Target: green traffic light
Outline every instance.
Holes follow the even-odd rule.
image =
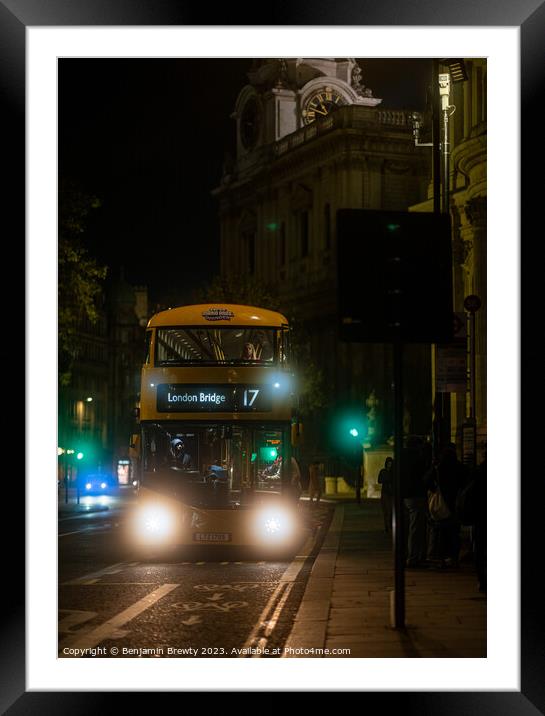
[[[351,428],[349,432],[350,432],[350,435],[354,436],[352,437],[357,437],[359,434],[358,430],[355,428]]]
[[[83,459],[84,455],[84,453],[82,452],[78,452],[76,456],[78,460],[79,460]]]

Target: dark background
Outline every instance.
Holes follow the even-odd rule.
[[[238,94],[246,83],[252,59],[94,59],[60,59],[58,65],[59,99],[59,175],[101,199],[102,206],[91,214],[85,239],[88,250],[111,269],[110,276],[116,277],[122,265],[129,283],[148,286],[152,304],[176,298],[181,302],[191,299],[191,291],[219,272],[219,229],[218,206],[210,191],[219,185],[226,150],[235,156],[235,121],[230,118]],[[372,89],[374,97],[383,98],[381,108],[424,109],[431,66],[430,59],[359,59],[363,84]]]

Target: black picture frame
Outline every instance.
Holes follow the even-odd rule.
[[[402,0],[353,0],[316,4],[293,0],[289,5],[275,1],[267,6],[267,16],[249,15],[243,3],[235,7],[224,3],[213,11],[214,22],[210,24],[210,8],[193,6],[174,0],[57,0],[5,0],[0,3],[0,79],[4,100],[3,145],[10,154],[3,162],[5,185],[2,219],[12,227],[10,236],[13,248],[25,246],[25,30],[28,26],[143,25],[273,25],[478,26],[516,26],[520,28],[521,111],[522,201],[522,227],[526,240],[521,255],[526,280],[521,285],[522,360],[521,367],[521,410],[530,410],[535,398],[539,369],[534,333],[526,331],[532,318],[531,307],[537,303],[538,267],[529,231],[540,224],[541,182],[531,174],[532,167],[543,166],[540,105],[545,85],[545,4],[539,0],[520,0],[516,3],[500,3],[495,0],[459,0],[455,3],[433,0],[405,4]],[[373,707],[376,699],[405,713],[458,715],[545,714],[545,647],[540,560],[543,489],[541,475],[529,461],[539,442],[539,420],[526,420],[523,429],[516,423],[512,425],[513,432],[521,431],[521,514],[522,535],[521,576],[521,692],[421,692],[365,693],[365,710]],[[2,612],[0,651],[0,709],[10,714],[93,714],[126,707],[126,694],[91,692],[26,692],[25,687],[25,590],[24,482],[21,476],[9,486],[7,496],[14,509],[18,504],[19,522],[13,523],[19,539],[9,539],[9,550],[4,550],[5,574],[9,576],[8,604]],[[13,289],[4,295],[5,311],[14,305]],[[519,102],[506,86],[506,102]],[[300,689],[312,691],[315,684],[304,683]],[[511,332],[506,340],[518,340]],[[135,694],[141,703],[145,694]]]

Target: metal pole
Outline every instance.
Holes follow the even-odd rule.
[[[432,86],[432,166],[433,188],[433,212],[437,214],[441,213],[441,165],[440,142],[440,101],[438,80],[439,70],[439,63],[437,59],[432,59],[432,76],[431,80]],[[435,392],[432,420],[432,448],[434,455],[438,452],[440,437],[443,411],[442,406],[442,394]],[[436,345],[432,344],[432,351],[436,354]]]
[[[470,314],[470,417],[476,419],[475,377],[476,358],[475,356],[476,352],[475,331],[475,313],[473,310]]]
[[[449,159],[449,138],[448,134],[449,128],[448,110],[443,110],[443,158],[443,205],[442,209],[443,213],[449,213],[449,180],[450,176]]]
[[[433,199],[433,209],[434,213],[440,213],[440,177],[441,173],[440,166],[440,102],[438,81],[439,67],[439,63],[437,59],[432,59],[432,141],[433,145],[432,152]]]
[[[393,521],[394,571],[394,593],[393,626],[396,630],[405,628],[405,585],[404,580],[405,550],[403,503],[401,485],[401,458],[403,446],[403,400],[402,367],[403,354],[401,338],[396,338],[393,344],[394,382],[394,488]]]
[[[474,468],[477,464],[477,444],[476,403],[476,384],[475,380],[476,360],[475,319],[475,313],[473,310],[470,315],[470,413],[473,424],[473,458],[472,465]]]

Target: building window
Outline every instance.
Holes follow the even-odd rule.
[[[306,257],[309,253],[309,215],[308,211],[302,211],[300,214],[300,235],[301,257]]]
[[[328,250],[331,248],[331,214],[330,203],[326,203],[324,209],[324,220],[325,234],[324,239],[325,249]]]

